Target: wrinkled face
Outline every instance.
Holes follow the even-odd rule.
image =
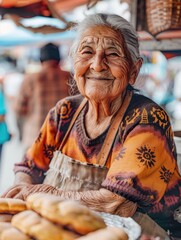
[[[121,35],[115,31],[105,26],[94,26],[86,30],[81,39],[74,61],[74,68],[75,72],[74,76],[81,94],[91,99],[98,101],[106,100],[107,99],[112,100],[116,98],[122,94],[126,88],[129,82],[130,70],[131,65],[127,55],[126,56],[125,44]]]

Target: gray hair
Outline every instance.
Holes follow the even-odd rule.
[[[96,13],[98,14],[93,14],[88,16],[81,22],[77,25],[77,34],[73,44],[70,50],[71,57],[72,56],[74,56],[78,48],[81,37],[87,28],[94,26],[102,25],[107,26],[120,33],[124,38],[127,48],[130,53],[133,62],[136,62],[140,57],[139,49],[139,45],[137,33],[136,31],[130,23],[122,17],[114,14],[108,14]]]

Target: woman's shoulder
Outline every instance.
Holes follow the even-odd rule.
[[[77,109],[84,98],[82,95],[76,95],[72,96],[69,96],[58,101],[56,105],[52,110],[56,115],[58,114],[60,118],[60,119],[65,120],[71,119]]]
[[[148,97],[144,95],[138,93],[134,93],[130,104],[130,108],[131,108],[147,109],[148,110],[154,108],[159,109],[165,111],[161,106],[154,101]]]
[[[78,107],[84,98],[83,96],[79,94],[80,95],[76,95],[68,96],[58,101],[56,105],[57,108],[61,108],[63,106],[69,106],[73,108],[78,108]]]
[[[169,128],[170,130],[170,119],[166,111],[158,104],[151,99],[145,96],[140,94],[134,93],[130,104],[125,117],[124,119],[128,125],[128,122],[133,125],[141,125],[146,127],[148,125],[160,128],[165,130],[165,129]]]

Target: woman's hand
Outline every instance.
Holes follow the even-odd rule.
[[[20,189],[27,185],[30,185],[28,184],[20,184],[22,185],[17,184],[15,185],[14,185],[7,190],[6,192],[1,195],[1,198],[14,198],[16,195],[17,194],[20,192]]]
[[[7,198],[16,198],[24,200],[26,200],[26,199],[30,194],[38,192],[50,193],[51,194],[58,195],[58,190],[55,188],[49,185],[41,184],[34,185],[32,184],[27,184],[25,185],[17,185],[13,187],[10,188],[7,192],[2,195],[2,197]]]

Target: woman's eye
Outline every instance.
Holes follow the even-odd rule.
[[[90,51],[83,51],[82,54],[92,54],[92,52]]]
[[[120,56],[115,52],[111,52],[113,53],[108,53],[107,56]]]
[[[83,48],[85,49],[81,49],[83,50],[81,51],[83,55],[88,54],[92,54],[92,49],[90,48]]]

